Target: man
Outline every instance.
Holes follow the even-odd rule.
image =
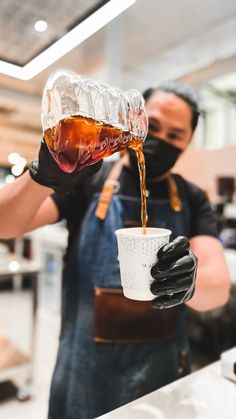
[[[62,173],[50,156],[46,146],[42,143],[38,161],[32,164],[29,172],[1,191],[0,218],[0,237],[16,236],[33,229],[66,218],[69,231],[69,240],[63,282],[63,300],[62,327],[57,362],[52,382],[49,412],[49,419],[91,419],[118,407],[178,378],[189,371],[188,346],[185,324],[185,306],[201,311],[214,309],[226,303],[229,295],[229,277],[211,208],[203,192],[196,186],[177,175],[172,175],[170,171],[177,159],[189,144],[198,120],[198,106],[192,92],[187,86],[176,83],[168,83],[145,92],[146,108],[149,119],[149,133],[144,145],[147,175],[149,225],[170,228],[172,232],[171,242],[158,252],[158,260],[151,270],[154,281],[150,289],[156,297],[152,303],[130,301],[121,295],[119,271],[114,230],[123,226],[137,225],[140,221],[140,193],[136,159],[132,150],[128,151],[116,173],[116,178],[120,185],[119,194],[114,194],[104,220],[98,219],[96,213],[99,206],[99,196],[105,181],[111,177],[112,164],[103,164],[101,171],[85,181],[80,177],[88,174],[83,171],[70,175]],[[196,277],[196,256],[198,260],[198,269]]]

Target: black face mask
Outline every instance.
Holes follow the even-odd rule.
[[[157,178],[163,175],[169,171],[174,165],[182,150],[168,143],[160,138],[152,136],[148,134],[145,141],[143,146],[143,150],[145,158],[146,174],[147,179]],[[129,151],[131,170],[136,171],[138,170],[136,154],[133,149],[129,149]]]

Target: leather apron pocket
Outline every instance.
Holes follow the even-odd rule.
[[[94,341],[104,343],[145,343],[158,342],[165,339],[175,338],[176,334],[177,310],[175,307],[164,310],[153,309],[150,301],[137,301],[125,298],[121,289],[103,288],[95,288],[94,293],[95,300],[94,313]]]

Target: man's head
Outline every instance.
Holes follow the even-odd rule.
[[[158,179],[170,172],[170,171],[181,154],[188,146],[198,122],[199,112],[196,96],[190,87],[182,83],[172,81],[161,84],[156,88],[149,88],[143,94],[145,101],[145,107],[149,121],[148,133],[143,146],[143,150],[145,158],[146,174],[148,180]],[[133,171],[137,172],[137,160],[134,151],[129,148],[129,156],[130,166]]]
[[[194,92],[189,86],[179,82],[170,81],[163,83],[157,87],[147,89],[143,94],[146,103],[145,106],[149,119],[149,134],[154,137],[158,137],[175,146],[182,150],[185,150],[189,143],[198,122],[199,114],[199,110],[197,100]]]

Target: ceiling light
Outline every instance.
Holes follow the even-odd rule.
[[[9,184],[13,182],[15,180],[15,176],[11,175],[13,174],[9,174],[5,176],[5,183]]]
[[[48,26],[47,22],[43,20],[39,20],[35,22],[34,27],[35,31],[39,32],[43,32],[46,31],[46,30]]]
[[[22,166],[25,167],[26,163],[26,159],[22,157],[21,156],[17,164]]]
[[[111,0],[100,8],[48,48],[24,66],[22,67],[0,60],[0,73],[2,73],[23,80],[27,80],[31,79],[81,43],[107,24],[113,19],[129,7],[134,4],[136,0]]]
[[[8,155],[8,159],[9,163],[13,164],[11,165],[17,165],[15,164],[19,165],[24,166],[26,165],[26,159],[22,157],[17,153],[15,152],[13,152]]]
[[[19,270],[20,266],[18,262],[14,260],[13,259],[10,263],[9,261],[9,270],[12,272],[17,272]]]
[[[17,165],[13,165],[11,169],[11,173],[15,176],[16,176],[16,177],[21,175],[22,174],[24,170],[24,166],[23,166],[19,164],[15,164]]]
[[[9,163],[13,164],[17,164],[19,162],[20,158],[21,158],[19,154],[15,152],[13,152],[8,155],[8,159]]]

